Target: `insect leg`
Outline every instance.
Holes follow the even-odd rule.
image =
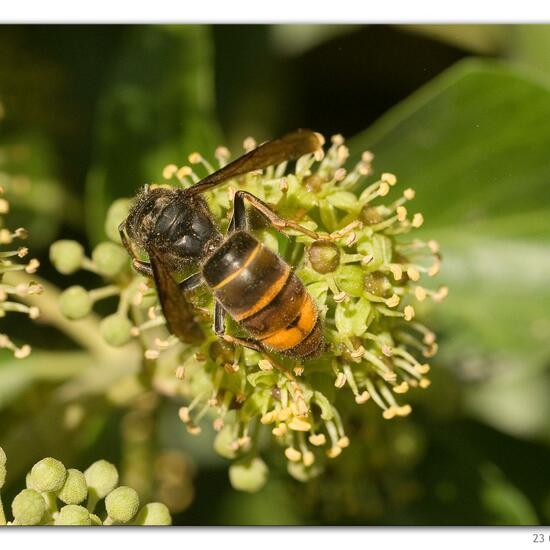
[[[225,334],[225,318],[226,312],[217,300],[214,307],[214,318],[213,329],[216,335],[223,338]]]
[[[135,270],[140,274],[144,276],[149,278],[153,278],[153,271],[150,263],[142,261],[135,253],[135,252],[125,233],[126,222],[124,221],[119,225],[118,229],[121,241],[124,247],[125,247],[132,259],[132,264]]]
[[[222,338],[225,341],[231,344],[238,345],[260,352],[264,352],[264,348],[257,342],[251,339],[235,337],[227,334],[224,334]]]
[[[247,228],[247,224],[244,203],[245,200],[268,220],[273,227],[282,232],[286,230],[291,229],[298,231],[316,240],[324,239],[328,239],[330,236],[323,236],[292,221],[278,216],[266,203],[247,191],[240,190],[235,192],[234,201],[234,209],[229,228],[229,232]]]
[[[195,274],[190,276],[177,284],[179,289],[184,292],[193,290],[198,287],[202,284],[202,277],[200,273]]]
[[[220,303],[216,301],[214,311],[214,324],[213,329],[217,336],[224,340],[224,341],[234,345],[240,345],[256,351],[262,352],[264,351],[261,345],[255,341],[251,339],[242,338],[236,337],[226,334],[225,317],[226,313]]]

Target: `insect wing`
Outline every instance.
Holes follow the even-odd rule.
[[[281,163],[285,161],[298,158],[303,155],[314,152],[322,147],[323,141],[321,135],[309,130],[297,130],[280,138],[268,141],[220,169],[186,190],[186,195],[190,196],[202,193],[228,180],[247,173]]]
[[[195,320],[191,307],[169,271],[163,263],[162,256],[154,249],[148,251],[158,295],[166,322],[169,330],[183,342],[188,343],[195,343],[203,339],[203,334],[201,328]]]

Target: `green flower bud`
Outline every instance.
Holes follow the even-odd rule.
[[[78,470],[74,469],[68,469],[66,478],[63,486],[57,495],[60,500],[66,504],[79,504],[86,499],[88,491],[84,474]]]
[[[163,503],[153,502],[154,503],[149,503],[142,507],[135,519],[133,523],[137,525],[172,525],[172,520],[168,508]]]
[[[84,249],[80,243],[70,240],[60,240],[53,243],[50,248],[50,260],[56,269],[61,273],[66,275],[74,273],[81,267],[84,256]]]
[[[6,474],[6,459],[7,461],[6,455],[1,446],[0,449],[0,489],[2,488],[5,482]]]
[[[63,315],[68,318],[74,320],[83,318],[90,313],[93,303],[86,289],[80,286],[72,286],[63,291],[59,299],[59,306]]]
[[[68,504],[70,505],[63,506],[59,512],[59,514],[55,520],[54,524],[63,526],[76,525],[92,525],[90,514],[87,509],[81,506],[73,504]]]
[[[116,467],[112,464],[104,460],[100,460],[95,462],[86,469],[84,473],[85,478],[89,491],[98,499],[102,499],[108,494],[117,486],[119,477]]]
[[[38,491],[47,492],[54,491],[58,491],[62,488],[66,478],[67,472],[65,466],[59,461],[53,458],[50,457],[43,459],[34,465],[31,471],[31,481],[34,488]]]
[[[111,242],[102,242],[95,247],[92,253],[92,259],[99,270],[104,276],[112,277],[120,273],[128,263],[128,253],[120,246]]]
[[[44,514],[46,507],[45,499],[36,491],[31,489],[23,489],[14,499],[12,503],[12,511],[16,524],[21,525],[37,525],[41,520]]]
[[[238,450],[231,444],[237,440],[238,434],[238,429],[236,425],[227,424],[217,434],[214,440],[213,446],[215,451],[220,455],[228,459],[235,459]]]
[[[306,482],[316,477],[322,473],[323,468],[316,464],[309,466],[305,466],[303,462],[288,462],[287,467],[288,472],[292,477],[298,481]]]
[[[340,262],[340,249],[333,242],[316,241],[310,246],[308,252],[308,256],[313,269],[319,273],[324,274],[335,271],[338,267]]]
[[[115,313],[103,319],[100,324],[100,332],[105,341],[112,346],[117,347],[122,346],[128,342],[131,338],[131,333],[132,325],[127,317]]]
[[[103,524],[101,520],[96,514],[90,513],[90,515],[91,525],[95,526],[99,526],[103,525]]]
[[[126,523],[130,521],[137,513],[139,506],[139,497],[136,491],[130,487],[122,486],[110,492],[105,499],[105,504],[108,515],[114,522]]]
[[[130,199],[118,199],[111,205],[107,213],[105,225],[105,231],[109,239],[120,244],[120,237],[118,229],[121,222],[127,217],[131,201]]]
[[[231,465],[229,469],[229,476],[230,482],[234,489],[251,493],[258,491],[266,484],[269,472],[267,466],[263,460],[258,457],[253,457],[255,458],[242,460]]]

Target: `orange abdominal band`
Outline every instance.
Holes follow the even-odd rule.
[[[294,326],[281,329],[272,335],[261,340],[262,343],[275,349],[282,350],[287,350],[292,348],[299,344],[311,331],[314,327],[317,320],[317,313],[314,305],[309,295],[306,295],[299,314],[299,319],[296,325]]]

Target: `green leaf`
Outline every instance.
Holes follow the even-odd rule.
[[[423,212],[426,222],[421,235],[440,240],[444,260],[440,280],[450,285],[449,299],[438,309],[448,329],[470,350],[479,349],[495,352],[512,351],[517,357],[546,358],[550,352],[549,310],[542,305],[550,302],[550,288],[547,283],[550,221],[550,162],[548,154],[550,126],[542,122],[550,119],[550,88],[530,74],[499,63],[470,60],[458,64],[428,84],[384,116],[368,130],[351,141],[352,162],[367,148],[374,152],[377,171],[389,170],[397,174],[402,185],[416,189],[416,199],[408,206],[409,212]]]
[[[485,480],[482,490],[481,496],[485,507],[491,515],[491,523],[502,525],[539,525],[539,521],[531,503],[527,497],[518,488],[508,481],[498,469],[493,464],[487,464],[482,469],[482,475]]]
[[[510,54],[511,58],[533,68],[538,70],[550,77],[550,57],[547,55],[550,47],[550,25],[516,25],[513,27],[512,40],[513,48],[510,48]]]
[[[95,162],[87,181],[87,225],[90,239],[95,243],[104,236],[103,224],[108,207],[115,198],[133,195],[142,184],[161,180],[161,171],[166,164],[174,163],[180,166],[188,163],[187,156],[194,151],[200,151],[205,157],[212,156],[220,134],[214,119],[214,98],[211,43],[207,27],[186,25],[160,27],[143,25],[130,28],[115,66],[114,74],[107,84],[100,106]]]

